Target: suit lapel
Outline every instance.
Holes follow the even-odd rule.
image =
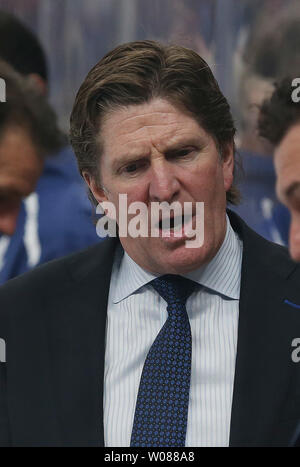
[[[54,382],[53,393],[56,400],[58,410],[59,424],[64,445],[95,446],[104,446],[103,421],[103,389],[105,342],[105,331],[107,304],[114,250],[116,243],[113,239],[109,239],[98,246],[92,255],[81,258],[76,257],[76,262],[68,264],[68,269],[73,281],[55,299],[56,305],[50,304],[48,308],[56,311],[47,314],[49,321],[46,326],[49,331],[49,342],[52,374],[49,380]]]
[[[287,292],[285,286],[288,276],[294,267],[284,251],[282,251],[282,261],[273,261],[271,256],[274,252],[269,243],[259,237],[237,218],[231,215],[231,222],[243,239],[243,254],[237,352],[231,420],[230,446],[257,446],[272,443],[276,438],[277,417],[281,412],[283,403],[289,390],[288,386],[290,379],[290,349],[292,324],[293,316],[284,316],[285,310],[284,300]]]

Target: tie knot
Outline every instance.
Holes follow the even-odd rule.
[[[185,305],[187,299],[191,294],[195,288],[196,283],[190,280],[178,275],[167,274],[159,277],[150,282],[153,287],[167,303],[169,305],[173,304],[178,303]]]

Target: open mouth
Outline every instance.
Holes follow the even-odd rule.
[[[158,224],[158,227],[160,231],[171,230],[176,230],[181,231],[182,228],[189,223],[192,217],[192,214],[188,215],[174,216],[161,219]]]

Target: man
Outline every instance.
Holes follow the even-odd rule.
[[[28,270],[41,263],[57,258],[95,243],[99,241],[91,217],[91,209],[80,177],[77,171],[73,153],[67,145],[67,139],[63,137],[58,128],[49,135],[50,142],[43,149],[46,157],[35,191],[31,191],[22,194],[25,200],[18,204],[18,210],[12,209],[8,211],[12,225],[0,230],[0,284]],[[31,31],[12,15],[4,11],[0,11],[0,57],[18,71],[35,91],[46,99],[48,88],[48,72],[45,54],[38,40]],[[41,118],[44,126],[48,125],[47,114]],[[40,132],[42,124],[38,124],[34,127],[34,132]],[[7,217],[2,216],[1,223],[7,222]],[[9,103],[2,103],[3,111]],[[54,143],[59,137],[59,144]],[[38,114],[42,115],[42,109]]]
[[[3,245],[9,242],[8,238],[13,235],[17,227],[18,219],[22,205],[22,200],[30,195],[35,189],[38,179],[41,175],[43,169],[46,153],[57,151],[63,143],[64,137],[58,129],[55,116],[44,98],[36,91],[34,87],[10,67],[6,62],[0,61],[0,75],[3,81],[5,101],[0,104],[0,209],[0,244],[3,250]],[[0,264],[5,260],[1,256]]]
[[[226,211],[226,202],[236,202],[239,194],[233,184],[234,166],[234,125],[228,104],[206,63],[193,51],[177,46],[165,46],[149,40],[122,45],[107,54],[88,74],[77,95],[71,118],[71,138],[80,169],[96,202],[100,202],[110,221],[114,205],[119,229],[119,238],[111,238],[88,250],[41,267],[5,285],[0,292],[0,320],[1,338],[6,344],[6,356],[1,366],[0,439],[3,445],[166,446],[284,446],[296,444],[300,419],[299,389],[300,371],[294,346],[300,319],[299,267],[290,260],[286,250],[259,237],[236,215]],[[164,211],[154,226],[160,236],[153,236],[150,227],[145,236],[124,235],[122,196],[128,200],[128,228],[133,220],[133,206],[145,207],[149,223],[154,203],[170,206],[176,201],[182,206],[192,206],[191,216],[184,218],[184,225],[176,231],[179,219],[170,214],[171,229],[166,229]],[[197,207],[203,203],[204,237],[203,245],[190,249],[186,242],[197,235]]]
[[[286,78],[278,82],[272,96],[264,101],[261,107],[259,121],[259,129],[260,135],[268,140],[274,147],[274,163],[277,179],[276,189],[279,200],[288,208],[291,218],[289,236],[289,248],[291,256],[295,261],[300,261],[300,161],[299,154],[300,132],[300,125],[299,88],[292,78]]]

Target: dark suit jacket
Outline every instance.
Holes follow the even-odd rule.
[[[103,387],[106,311],[111,271],[116,239],[109,239],[95,247],[40,267],[8,283],[0,289],[0,336],[6,340],[6,363],[1,363],[0,382],[0,445],[37,446],[103,446]],[[249,229],[243,221],[234,214],[230,213],[231,224],[243,239],[244,251],[243,255],[237,354],[231,422],[230,446],[287,446],[296,444],[300,422],[300,364],[292,361],[292,340],[300,335],[300,309],[284,301],[300,305],[300,267],[290,260],[286,249],[268,242]]]

